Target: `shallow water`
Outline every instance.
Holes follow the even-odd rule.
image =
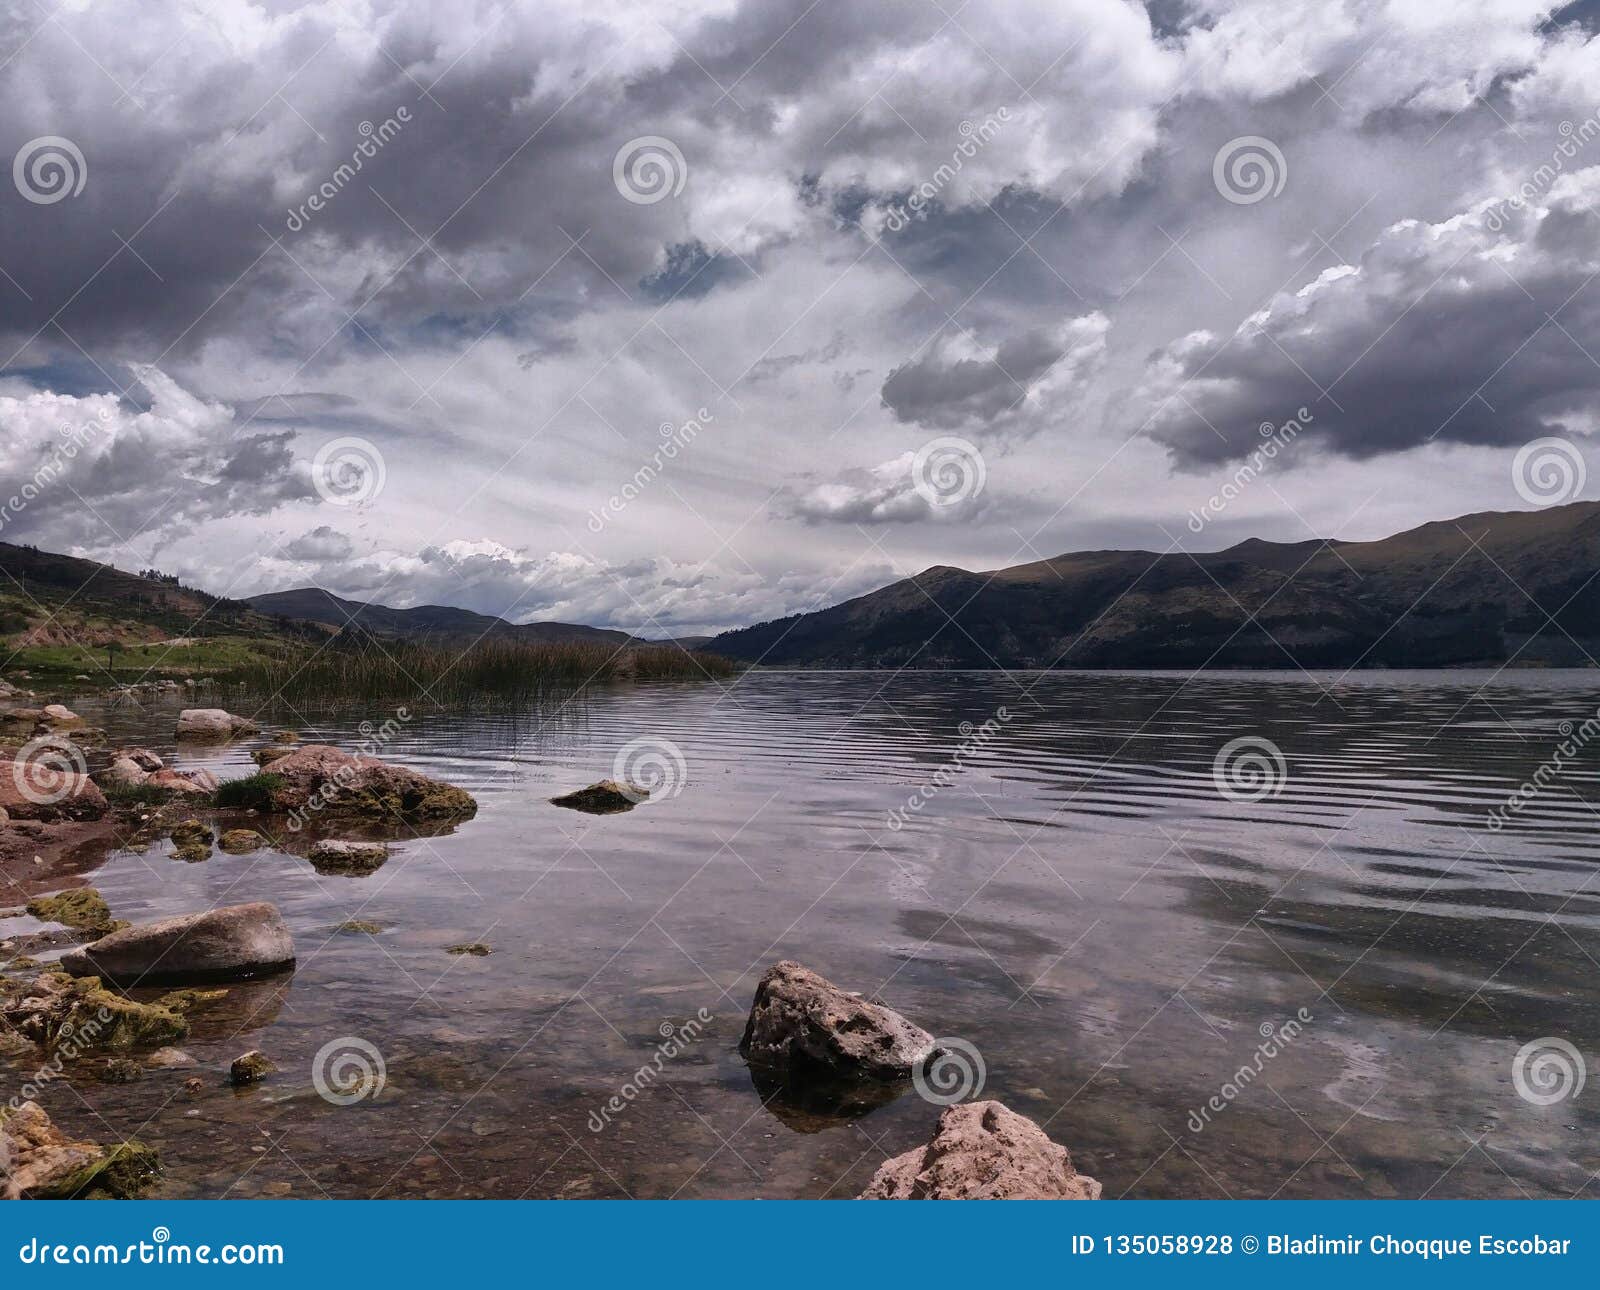
[[[1559,1037],[1600,1061],[1600,898],[1596,755],[1586,750],[1501,830],[1486,816],[1600,705],[1600,677],[1588,672],[1327,674],[750,674],[731,686],[636,686],[596,692],[556,713],[469,717],[417,711],[383,754],[468,787],[480,814],[448,835],[408,841],[369,878],[319,877],[304,860],[272,850],[184,865],[157,848],[113,855],[92,874],[118,916],[137,920],[255,898],[280,904],[301,954],[293,976],[240,988],[200,1017],[185,1048],[202,1061],[205,1093],[179,1091],[190,1071],[152,1071],[134,1085],[56,1084],[40,1098],[60,1122],[91,1137],[137,1136],[162,1150],[167,1196],[852,1196],[883,1159],[927,1139],[938,1110],[914,1090],[854,1121],[817,1120],[762,1101],[736,1049],[761,969],[790,956],[977,1050],[988,1095],[1039,1121],[1112,1196],[1564,1196],[1600,1193],[1597,1086],[1543,1106],[1518,1095],[1514,1059],[1529,1041]],[[679,792],[624,814],[595,818],[550,806],[548,797],[609,775],[618,749],[638,738],[668,739],[684,756]],[[320,1097],[312,1077],[319,1049],[350,1037],[375,1046],[386,1065],[383,1092],[343,1106]],[[1280,791],[1257,802],[1228,801],[1212,775],[1217,751],[1242,735],[1270,739],[1285,757]],[[347,745],[388,712],[314,713],[278,705],[262,721]],[[100,711],[77,705],[118,740],[169,751],[173,709]],[[713,1019],[633,1097],[622,1090],[670,1030],[704,1009]],[[263,1086],[235,1093],[220,1082],[228,1060],[257,1046],[282,1068]],[[248,774],[250,741],[221,750],[183,750],[176,764]],[[898,831],[886,822],[924,784],[937,789]],[[24,1080],[29,1062],[0,1062],[0,1089]],[[333,930],[354,917],[384,925],[376,937]],[[445,946],[488,942],[490,957],[451,957]]]

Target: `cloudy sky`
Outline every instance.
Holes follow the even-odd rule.
[[[1571,476],[1600,428],[1600,7],[1487,0],[708,0],[325,0],[14,0],[0,24],[0,324],[0,496],[45,479],[0,515],[0,537],[175,574],[233,596],[308,584],[390,604],[451,603],[515,618],[580,620],[666,635],[748,623],[845,598],[935,563],[987,569],[1085,547],[1221,548],[1248,536],[1365,538],[1474,510],[1528,507],[1517,452],[1533,440],[1563,440]],[[1219,507],[1207,503],[1252,462],[1259,469]]]

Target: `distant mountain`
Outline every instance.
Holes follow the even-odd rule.
[[[1600,654],[1600,503],[1582,502],[1531,512],[1486,512],[1428,524],[1379,541],[1273,543],[1255,538],[1214,554],[1087,551],[985,573],[940,566],[837,606],[721,634],[706,645],[714,653],[770,665],[873,668],[1114,667],[1415,667],[1514,664],[1585,665]]]
[[[515,624],[501,618],[449,606],[426,606],[402,609],[344,599],[318,588],[309,587],[248,597],[247,603],[262,614],[342,628],[355,626],[374,636],[404,638],[472,639],[509,635],[518,639],[554,642],[585,641],[611,642],[620,645],[644,643],[622,631],[555,622]]]
[[[243,601],[212,596],[153,570],[137,575],[95,561],[0,542],[0,634],[8,650],[59,645],[99,647],[114,641],[120,643],[154,642],[177,636],[200,638],[233,635],[270,637],[284,634],[281,625]]]

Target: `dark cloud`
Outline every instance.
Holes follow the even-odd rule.
[[[1161,352],[1154,361],[1150,431],[1184,465],[1204,465],[1243,456],[1258,446],[1262,425],[1278,425],[1307,407],[1315,419],[1310,436],[1331,450],[1357,459],[1398,452],[1436,441],[1472,444],[1518,444],[1539,436],[1573,418],[1592,424],[1600,405],[1600,370],[1590,348],[1600,332],[1600,298],[1586,290],[1600,264],[1599,167],[1565,175],[1533,203],[1483,205],[1437,225],[1408,220],[1390,228],[1357,264],[1329,270],[1308,288],[1280,296],[1226,337],[1197,332]]]

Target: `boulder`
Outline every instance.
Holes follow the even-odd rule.
[[[157,1152],[133,1140],[107,1148],[91,1142],[69,1140],[35,1101],[25,1101],[0,1122],[0,1199],[73,1199],[97,1196],[132,1198],[154,1179],[160,1166]]]
[[[154,772],[164,768],[164,763],[161,757],[148,748],[136,747],[127,747],[115,751],[112,755],[114,759],[123,759],[133,762],[137,768],[146,772]]]
[[[273,744],[256,749],[251,752],[251,756],[257,765],[264,767],[276,760],[296,751],[294,747],[284,744]]]
[[[905,1080],[924,1065],[936,1050],[934,1037],[891,1009],[850,994],[795,961],[781,961],[770,967],[759,983],[739,1050],[753,1067],[781,1075],[798,1084],[811,1080]]]
[[[295,956],[292,938],[276,906],[265,902],[255,902],[173,917],[126,928],[62,956],[61,964],[69,972],[100,975],[119,985],[144,984],[182,984],[206,981],[245,979],[293,967]]]
[[[43,706],[42,717],[52,725],[61,725],[77,723],[82,720],[78,715],[63,705],[54,703]]]
[[[176,845],[183,845],[196,843],[209,844],[213,839],[213,830],[208,826],[195,818],[187,818],[173,825],[168,833]]]
[[[71,764],[72,757],[55,758],[46,750],[23,761],[0,760],[0,806],[11,819],[53,822],[64,820],[98,820],[110,807],[103,792],[87,775],[64,767],[61,763]]]
[[[332,817],[355,818],[385,823],[408,823],[469,817],[476,812],[477,802],[463,790],[410,769],[362,755],[350,754],[329,745],[304,745],[270,763],[270,775],[278,777],[271,791],[273,809],[305,813],[322,812]]]
[[[942,1113],[932,1141],[885,1162],[858,1199],[942,1200],[1025,1199],[1098,1200],[1102,1184],[1075,1171],[1066,1149],[1051,1141],[1038,1125],[994,1100],[948,1106]]]
[[[217,708],[205,709],[186,709],[180,712],[176,729],[176,738],[181,741],[206,741],[225,740],[257,732],[259,727],[248,719]]]
[[[231,854],[244,854],[254,851],[263,845],[264,840],[260,834],[250,829],[240,828],[226,831],[221,836],[218,843],[222,850]]]
[[[321,874],[356,875],[370,874],[380,868],[391,852],[384,843],[334,840],[322,840],[313,844],[308,853],[308,858],[315,869]]]
[[[557,806],[593,814],[608,814],[628,811],[649,797],[648,791],[612,780],[603,780],[584,788],[549,799]]]

